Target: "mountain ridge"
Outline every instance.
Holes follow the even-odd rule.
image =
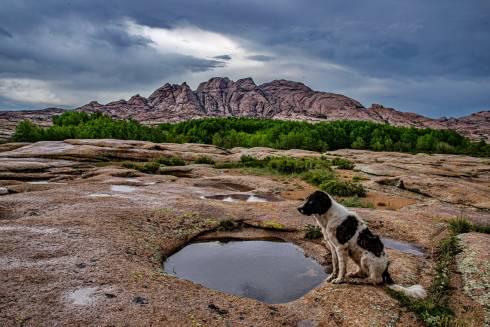
[[[358,101],[344,95],[328,92],[316,91],[302,83],[281,79],[257,85],[250,76],[234,81],[226,77],[214,77],[201,84],[193,91],[186,82],[179,85],[167,83],[157,89],[147,98],[136,94],[128,100],[119,100],[103,104],[93,101],[74,110],[86,112],[101,112],[117,119],[131,118],[146,124],[156,124],[164,122],[173,122],[206,117],[245,117],[317,121],[346,119],[347,120],[364,120],[400,126],[407,126],[421,128],[452,129],[474,140],[490,141],[490,111],[481,111],[464,117],[432,119],[415,113],[399,111],[393,108],[387,108],[379,104],[373,104],[367,108]],[[11,118],[17,120],[23,116],[34,121],[39,120],[45,125],[47,116],[60,113],[60,111],[51,109],[44,112],[39,111],[39,118],[31,110],[25,115],[10,111]],[[0,116],[0,126],[3,126],[2,121],[8,120],[9,112],[2,112]]]

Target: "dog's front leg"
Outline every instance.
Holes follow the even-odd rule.
[[[337,257],[338,263],[338,274],[337,278],[333,279],[331,283],[338,284],[344,282],[346,274],[346,265],[348,257],[348,252],[347,248],[341,247],[337,247],[336,250]]]
[[[328,245],[330,249],[332,260],[332,272],[326,280],[328,283],[336,278],[337,278],[338,270],[338,262],[336,250],[334,244],[333,245],[330,241],[326,240],[326,242]]]

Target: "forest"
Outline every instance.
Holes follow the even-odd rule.
[[[13,141],[32,142],[46,140],[60,140],[78,138],[109,138],[158,142],[184,143],[188,142],[210,144],[226,148],[239,147],[269,147],[279,149],[302,149],[322,152],[328,150],[332,150],[348,148],[378,151],[392,151],[414,153],[429,153],[462,154],[486,157],[490,157],[490,145],[483,141],[473,142],[454,131],[395,126],[364,121],[336,121],[312,123],[301,121],[293,121],[247,118],[207,118],[174,123],[166,123],[154,126],[147,126],[133,120],[116,120],[99,113],[89,114],[82,112],[70,111],[54,117],[52,126],[45,128],[36,125],[29,121],[23,121],[19,123],[13,136]]]

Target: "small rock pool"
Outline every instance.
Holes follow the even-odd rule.
[[[263,195],[251,194],[237,193],[235,194],[222,194],[203,196],[202,199],[207,199],[218,200],[226,202],[276,202],[281,200],[273,195]]]
[[[228,293],[251,298],[271,304],[284,303],[292,301],[299,298],[320,284],[327,276],[323,267],[312,258],[306,257],[302,249],[294,244],[280,241],[246,240],[248,241],[234,240],[230,241],[208,241],[189,244],[168,258],[164,264],[164,271],[179,278],[189,280],[207,287]]]

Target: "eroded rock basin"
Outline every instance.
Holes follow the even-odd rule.
[[[179,278],[189,280],[207,287],[231,294],[252,298],[264,302],[273,304],[289,302],[299,298],[320,284],[327,276],[323,267],[317,262],[311,258],[306,257],[302,249],[291,243],[276,240],[272,241],[256,240],[234,241],[212,241],[193,243],[188,245],[170,257],[164,264],[164,271]]]
[[[277,197],[269,194],[265,195],[249,194],[238,193],[236,194],[223,194],[204,196],[201,198],[207,199],[224,201],[225,202],[237,202],[241,201],[246,202],[276,202],[281,200]]]

